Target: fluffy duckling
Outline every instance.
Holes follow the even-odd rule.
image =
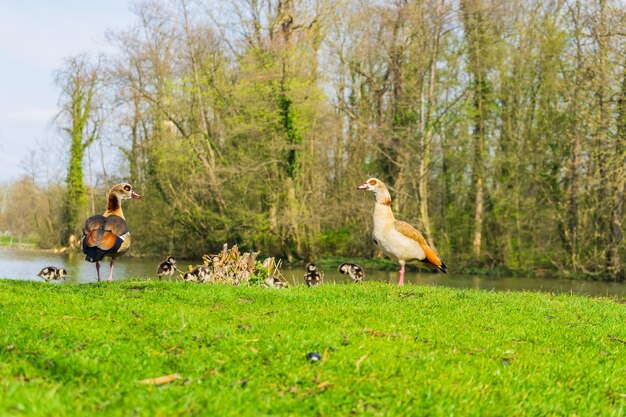
[[[162,276],[166,276],[171,277],[176,269],[177,270],[175,257],[169,255],[166,260],[160,263],[157,268],[157,275],[161,278]]]
[[[129,229],[122,210],[122,204],[123,200],[141,198],[141,196],[135,192],[130,184],[126,183],[121,183],[112,187],[108,194],[108,201],[107,208],[103,215],[94,215],[86,220],[83,229],[83,236],[81,240],[81,247],[86,256],[85,259],[89,262],[95,263],[97,274],[98,282],[101,282],[100,271],[100,261],[106,256],[111,256],[110,267],[110,272],[108,280],[112,282],[113,270],[116,257],[123,255],[129,249],[131,242]]]
[[[357,189],[366,190],[373,192],[375,197],[375,205],[373,217],[374,229],[372,235],[375,243],[387,256],[398,261],[400,265],[400,277],[398,285],[404,285],[405,263],[408,261],[417,260],[446,274],[446,267],[437,254],[428,244],[420,232],[406,222],[395,220],[391,207],[391,196],[385,184],[376,178],[370,178]]]
[[[57,280],[65,279],[67,276],[67,272],[65,268],[58,268],[57,271],[57,273],[54,279]]]
[[[193,275],[197,277],[198,282],[202,282],[204,283],[209,282],[212,276],[210,268],[206,266],[202,265],[198,266],[197,266],[191,271]]]
[[[195,275],[194,275],[192,271],[188,271],[181,274],[181,279],[186,282],[198,282],[198,277]]]
[[[347,274],[355,283],[363,281],[364,277],[364,272],[362,268],[358,265],[353,263],[344,263],[339,266],[338,270],[342,274]]]
[[[323,283],[323,276],[317,269],[316,265],[313,263],[307,263],[306,270],[304,276],[304,280],[307,286],[310,287]]]
[[[57,268],[53,266],[49,266],[42,269],[37,275],[41,278],[48,282],[53,279],[56,275],[57,271]]]
[[[266,287],[273,288],[280,288],[285,287],[289,284],[287,282],[279,279],[280,278],[274,277],[268,277],[264,279],[264,283]]]
[[[54,280],[59,280],[63,279],[67,276],[67,272],[65,268],[58,268],[53,266],[49,266],[42,269],[37,275],[43,279],[47,282]]]
[[[201,283],[209,282],[212,276],[210,268],[203,265],[194,267],[192,270],[182,273],[181,277],[183,281],[192,282],[203,282]]]

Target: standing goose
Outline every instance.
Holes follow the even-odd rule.
[[[391,195],[383,182],[375,178],[370,178],[357,189],[373,191],[376,200],[373,217],[374,229],[372,234],[374,241],[386,255],[398,261],[401,267],[399,285],[404,285],[405,262],[417,260],[446,274],[446,266],[440,259],[437,254],[427,243],[421,233],[406,222],[395,220],[391,207]]]
[[[112,187],[108,194],[108,203],[107,208],[103,215],[94,215],[86,220],[83,229],[83,236],[81,242],[81,246],[82,250],[86,255],[85,259],[89,262],[95,263],[99,283],[101,281],[100,272],[100,261],[106,256],[111,256],[110,267],[110,272],[108,280],[112,281],[115,258],[122,255],[129,249],[131,242],[129,230],[122,211],[122,202],[127,199],[136,198],[141,198],[141,196],[135,192],[130,184],[126,183],[121,183]]]

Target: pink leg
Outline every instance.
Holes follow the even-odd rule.
[[[110,274],[108,280],[110,282],[112,282],[113,270],[115,261],[113,257],[110,262]]]
[[[401,268],[399,271],[400,276],[398,285],[401,286],[405,285],[404,284],[405,265],[405,264],[404,260],[400,262]]]
[[[101,281],[100,272],[100,265],[99,261],[96,261],[95,264],[97,272],[98,283],[99,282]]]

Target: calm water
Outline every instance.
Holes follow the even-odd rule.
[[[506,291],[522,291],[526,290],[552,292],[564,292],[585,295],[593,295],[626,296],[626,284],[571,280],[510,277],[492,277],[451,274],[427,274],[407,272],[404,280],[415,284]],[[84,261],[84,256],[77,254],[64,255],[41,251],[8,249],[0,248],[0,278],[42,281],[36,274],[45,266],[64,266],[68,272],[67,282],[77,283],[96,282],[96,274],[94,265]],[[160,259],[122,257],[115,262],[114,279],[118,280],[128,276],[137,277],[156,278],[155,271]],[[393,283],[397,283],[399,273],[395,272],[366,270],[366,279]],[[286,279],[292,283],[303,283],[304,267],[285,267],[281,270]],[[351,281],[346,276],[339,274],[335,268],[327,268],[323,270],[326,283],[346,283]],[[103,262],[101,270],[103,278],[108,277],[108,262]],[[179,261],[179,268],[184,270],[191,261]]]

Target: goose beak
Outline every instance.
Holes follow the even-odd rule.
[[[131,197],[133,198],[137,198],[138,199],[142,197],[134,191],[132,191]]]
[[[359,190],[367,190],[369,186],[367,185],[369,184],[365,183],[356,188]]]

